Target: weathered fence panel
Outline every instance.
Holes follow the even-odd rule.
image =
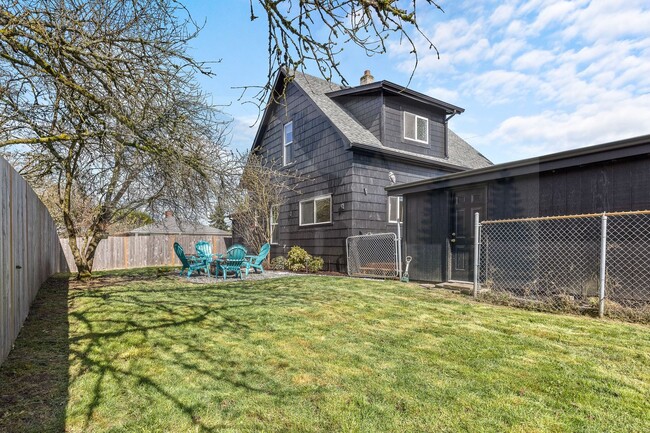
[[[174,252],[173,247],[174,242],[179,242],[187,254],[195,253],[194,246],[199,241],[210,241],[213,248],[213,253],[226,253],[226,247],[225,238],[221,236],[201,235],[142,235],[140,236],[112,236],[102,240],[98,245],[93,265],[93,270],[100,270],[121,269],[154,266],[180,266],[181,264]],[[60,243],[65,255],[68,267],[74,273],[76,269],[73,256],[68,243],[68,239],[60,239]],[[80,237],[77,242],[80,246],[82,241]]]
[[[0,364],[5,360],[28,314],[31,303],[34,299],[41,284],[53,273],[67,271],[66,261],[59,243],[56,227],[47,209],[24,179],[0,156]]]

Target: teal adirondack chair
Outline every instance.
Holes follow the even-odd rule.
[[[191,264],[185,255],[182,247],[179,243],[175,242],[174,245],[174,250],[182,264],[180,275],[187,269],[187,279],[195,271],[206,271],[209,276],[209,262],[206,266],[206,261],[199,261]]]
[[[234,272],[241,280],[242,276],[241,268],[246,265],[245,264],[246,249],[242,245],[236,244],[228,249],[224,258],[220,260],[217,260],[217,268],[216,273],[217,278],[220,270],[223,272],[223,279],[226,280],[228,271]]]
[[[197,262],[204,262],[206,265],[206,271],[208,276],[210,276],[209,270],[211,262],[212,262],[213,258],[212,250],[212,246],[209,242],[205,241],[198,241],[195,246],[195,250],[197,254]]]
[[[200,241],[196,243],[195,248],[196,252],[199,257],[211,257],[212,255],[212,248],[210,243],[206,241]]]
[[[247,255],[245,264],[246,268],[246,276],[248,276],[250,268],[254,269],[257,274],[258,268],[262,274],[264,273],[263,264],[267,257],[270,251],[271,247],[269,243],[265,243],[260,249],[258,255]]]

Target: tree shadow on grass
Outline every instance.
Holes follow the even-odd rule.
[[[31,307],[29,315],[7,359],[0,367],[0,432],[60,432],[65,430],[65,417],[68,398],[68,364],[69,350],[68,333],[69,329],[68,316],[68,298],[69,282],[67,276],[52,277],[44,283]]]
[[[128,282],[121,280],[106,281],[107,287],[94,285],[92,290],[71,290],[70,299],[75,305],[70,314],[70,366],[73,373],[69,380],[72,394],[83,392],[85,399],[69,409],[68,420],[74,428],[82,430],[92,429],[96,418],[105,419],[109,413],[116,417],[126,408],[140,410],[140,417],[155,417],[143,422],[155,429],[165,427],[167,413],[149,414],[152,401],[167,402],[158,407],[170,407],[198,431],[220,431],[226,418],[248,415],[228,413],[231,394],[245,395],[252,400],[261,398],[289,399],[306,391],[287,384],[259,359],[250,359],[250,351],[256,351],[257,343],[251,340],[250,334],[268,331],[257,315],[274,308],[293,308],[319,302],[297,289],[279,290],[282,285],[301,285],[287,281],[282,284],[266,282],[259,284],[232,283],[206,287],[184,284],[176,279],[163,276],[147,285],[136,278]],[[203,419],[207,415],[214,415],[215,404],[224,409],[222,415]],[[113,426],[128,430],[141,428],[128,423]],[[123,396],[122,391],[130,395],[128,401]],[[179,388],[179,381],[187,385]],[[184,422],[177,419],[169,422]]]
[[[150,275],[102,275],[88,282],[73,281],[64,276],[50,278],[41,288],[14,348],[0,370],[0,432],[56,432],[97,428],[95,417],[111,417],[111,406],[114,411],[113,427],[129,429],[129,424],[121,424],[120,406],[132,404],[128,399],[165,401],[177,410],[185,420],[199,431],[218,431],[235,418],[251,416],[249,409],[235,409],[232,394],[245,395],[253,402],[258,397],[288,400],[307,391],[285,383],[284,371],[277,374],[261,360],[250,359],[246,351],[254,350],[258,343],[251,340],[251,334],[269,331],[268,324],[257,317],[277,309],[309,307],[330,301],[332,294],[312,292],[291,279],[260,281],[253,284],[241,282],[204,286],[185,284],[157,272]],[[182,380],[187,375],[196,379],[188,384],[192,391],[180,390],[173,379]],[[215,411],[215,401],[222,416],[204,419],[205,415]],[[145,347],[145,351],[132,356],[127,353],[135,347]],[[164,427],[164,422],[153,415],[152,424]],[[131,395],[114,394],[116,389],[124,390]],[[127,398],[123,402],[108,401]],[[67,403],[76,400],[72,407]]]

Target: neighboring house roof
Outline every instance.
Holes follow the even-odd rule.
[[[231,233],[223,230],[197,223],[182,221],[178,221],[175,216],[167,216],[161,221],[157,222],[126,232],[129,234],[145,235],[158,234],[173,234],[196,235],[229,236],[232,234]]]
[[[336,102],[333,97],[350,94],[360,93],[382,87],[392,91],[398,90],[411,98],[418,98],[423,101],[438,106],[448,111],[458,113],[463,111],[463,109],[391,83],[383,81],[349,89],[316,77],[296,71],[293,81],[315,104],[324,116],[328,118],[350,147],[360,149],[411,162],[437,165],[459,170],[484,167],[492,164],[489,160],[456,134],[449,129],[449,145],[447,158],[434,157],[398,149],[383,145],[380,140],[356,120],[353,115]],[[285,72],[281,72],[276,79],[274,89],[283,84]],[[257,147],[261,138],[263,128],[260,128],[254,141],[253,148]],[[262,124],[266,122],[269,111],[267,108]]]
[[[384,188],[392,195],[399,195],[452,187],[456,187],[495,180],[513,176],[536,175],[545,171],[566,169],[572,167],[604,162],[627,158],[649,157],[650,153],[650,134],[637,137],[555,153],[537,157],[514,161],[418,181],[388,186]]]

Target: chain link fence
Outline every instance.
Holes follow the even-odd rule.
[[[621,212],[592,215],[567,216],[481,222],[478,238],[479,264],[475,284],[476,296],[495,302],[547,311],[588,312],[646,322],[650,320],[650,212]]]
[[[348,275],[360,277],[385,278],[395,278],[399,276],[398,239],[394,233],[382,233],[380,234],[372,234],[352,236],[346,239]]]

